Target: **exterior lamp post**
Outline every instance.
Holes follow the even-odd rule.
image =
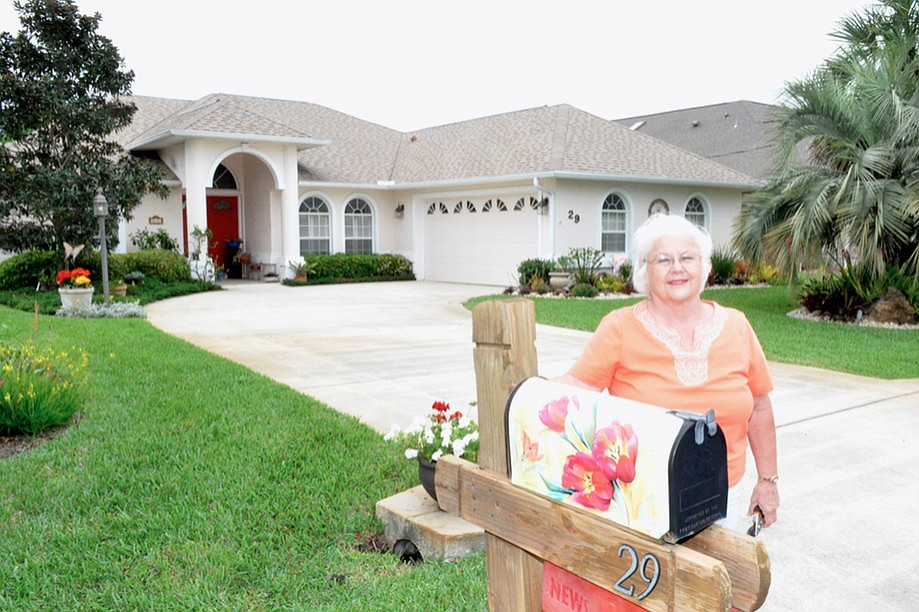
[[[99,189],[96,194],[93,201],[94,216],[98,219],[100,239],[101,258],[103,289],[103,303],[107,306],[110,302],[106,238],[105,225],[105,221],[108,215],[108,201]]]

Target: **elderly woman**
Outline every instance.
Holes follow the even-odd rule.
[[[752,451],[759,477],[753,489],[746,514],[752,515],[756,506],[761,509],[766,527],[775,521],[779,500],[774,418],[768,394],[773,387],[764,354],[752,328],[742,313],[700,298],[711,267],[712,241],[703,230],[679,216],[653,215],[636,231],[632,244],[633,285],[649,298],[630,307],[618,309],[606,315],[570,370],[556,380],[598,391],[606,388],[610,394],[664,407],[703,413],[711,408],[726,437],[728,457],[728,514],[722,524],[739,529],[742,512],[747,441]]]

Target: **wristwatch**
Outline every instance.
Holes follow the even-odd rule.
[[[778,480],[779,480],[779,476],[777,474],[769,477],[761,476],[760,475],[760,480],[772,483],[773,484],[777,484]]]

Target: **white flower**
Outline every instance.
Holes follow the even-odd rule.
[[[437,461],[443,454],[442,450],[438,448],[432,455],[431,461]]]
[[[455,456],[460,457],[462,456],[465,450],[466,445],[465,436],[464,438],[455,440],[452,443],[452,451]]]
[[[406,458],[409,459],[413,459],[417,457],[418,455],[418,450],[414,448],[407,448],[404,453]]]

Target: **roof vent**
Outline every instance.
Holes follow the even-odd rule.
[[[702,123],[698,120],[694,120],[691,122],[691,126],[694,128],[699,127],[701,124]]]

